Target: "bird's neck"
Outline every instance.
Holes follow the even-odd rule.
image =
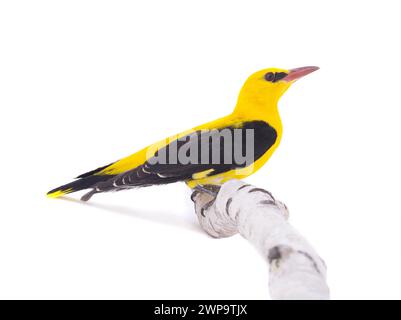
[[[281,127],[281,120],[279,114],[277,105],[280,96],[268,95],[262,92],[251,92],[248,90],[244,91],[243,89],[240,94],[235,108],[233,112],[233,116],[243,119],[248,120],[262,120],[267,122],[274,127]]]

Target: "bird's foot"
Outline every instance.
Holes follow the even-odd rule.
[[[220,189],[220,186],[216,185],[206,184],[208,185],[200,185],[200,184],[194,187],[195,191],[202,192],[208,194],[213,197],[215,198],[217,195]]]
[[[204,218],[205,216],[204,212],[208,210],[214,203],[216,199],[218,193],[220,189],[220,186],[214,185],[197,185],[194,189],[194,190],[191,196],[191,200],[195,203],[200,205],[200,213]]]

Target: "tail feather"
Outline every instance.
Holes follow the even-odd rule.
[[[98,183],[106,181],[114,177],[114,175],[90,175],[79,179],[72,182],[59,187],[52,190],[47,193],[47,196],[51,198],[55,198],[74,192],[86,189],[92,188]]]
[[[83,174],[79,175],[76,179],[83,178],[85,178],[93,175],[100,172],[101,171],[110,166],[113,164],[115,164],[113,163],[115,162],[111,163],[105,166],[100,167],[94,170],[92,170]]]

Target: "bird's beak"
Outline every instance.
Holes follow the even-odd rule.
[[[283,77],[283,81],[290,82],[295,81],[315,71],[319,69],[319,67],[315,66],[305,66],[307,67],[302,67],[298,68],[290,69],[288,74],[284,79]]]

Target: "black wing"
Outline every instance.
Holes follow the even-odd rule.
[[[277,138],[277,131],[267,123],[263,121],[249,121],[244,123],[239,127],[231,126],[210,131],[206,133],[202,131],[198,131],[174,141],[157,151],[154,156],[142,165],[136,168],[116,176],[108,181],[100,184],[95,188],[99,192],[143,186],[158,185],[190,180],[194,174],[210,170],[208,176],[214,175],[231,170],[249,165],[249,161],[243,161],[246,154],[248,140],[246,136],[249,132],[253,132],[253,147],[251,156],[254,162],[263,155],[275,142]],[[235,157],[234,150],[239,147],[242,149],[242,158]],[[229,143],[235,148],[231,148],[231,154],[227,154],[225,147]],[[191,152],[196,149],[198,150],[198,154]],[[199,152],[205,150],[201,148],[206,148],[208,152]],[[183,157],[185,161],[177,161]],[[231,161],[225,161],[231,157]],[[215,161],[218,157],[220,161]],[[231,142],[229,137],[231,134]],[[241,139],[237,139],[240,135]]]

